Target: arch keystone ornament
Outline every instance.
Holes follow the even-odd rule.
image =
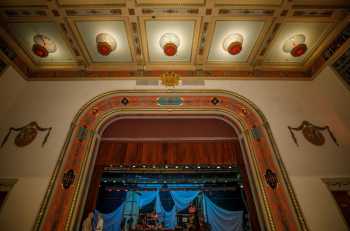
[[[208,115],[217,117],[229,122],[239,135],[242,149],[244,162],[262,230],[273,231],[304,231],[308,230],[285,168],[272,135],[270,127],[263,113],[249,100],[237,94],[231,92],[218,90],[154,90],[150,91],[144,90],[136,90],[132,91],[114,91],[105,93],[94,98],[85,104],[78,112],[73,120],[64,146],[60,155],[35,223],[33,230],[79,230],[85,200],[90,181],[101,133],[108,122],[117,117],[141,115],[172,115],[176,114],[185,115]],[[159,98],[181,98],[181,104],[159,104]],[[66,178],[68,183],[72,182],[72,174],[67,175],[71,169],[74,173],[74,187],[62,188],[62,180]],[[81,128],[88,130],[83,139],[80,140]],[[127,106],[122,102],[125,98],[129,100]],[[214,97],[220,103],[212,103]]]

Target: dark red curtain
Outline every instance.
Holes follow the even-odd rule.
[[[218,164],[237,165],[237,156],[240,155],[240,147],[238,141],[193,142],[179,143],[158,143],[154,142],[134,143],[121,143],[109,141],[102,141],[100,145],[98,156],[96,163],[98,165],[121,165],[144,164],[148,165],[155,164],[159,165],[172,164],[211,164],[215,165]]]

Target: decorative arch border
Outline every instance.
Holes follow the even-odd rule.
[[[217,115],[223,116],[229,119],[239,128],[242,141],[250,184],[253,188],[253,194],[260,217],[264,226],[262,230],[291,231],[308,229],[285,168],[272,135],[271,129],[265,117],[255,104],[243,97],[235,93],[221,90],[142,90],[126,91],[122,90],[104,93],[92,99],[81,108],[73,120],[66,140],[52,176],[34,226],[32,230],[75,230],[77,219],[84,205],[83,198],[89,184],[89,168],[93,168],[96,155],[95,151],[100,137],[99,132],[106,122],[116,116],[128,115],[161,114],[174,114],[193,113]]]

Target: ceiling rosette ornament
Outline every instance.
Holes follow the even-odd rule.
[[[301,56],[305,54],[307,50],[307,45],[305,44],[306,38],[303,34],[299,34],[295,35],[286,40],[283,46],[283,51],[287,53],[290,53],[293,57],[297,57]]]
[[[224,50],[228,52],[231,55],[236,55],[240,53],[242,49],[243,41],[243,36],[237,33],[236,33],[228,35],[224,40],[223,45]]]
[[[160,39],[159,44],[160,42],[160,47],[162,48],[165,55],[170,56],[174,56],[177,52],[178,48],[180,45],[180,40],[178,36],[176,34],[172,33],[165,33]]]
[[[41,58],[44,58],[48,56],[50,54],[48,53],[52,53],[56,52],[57,48],[56,44],[55,43],[52,39],[45,35],[41,34],[38,34],[33,37],[33,39],[34,43],[32,47],[32,50],[35,55]]]
[[[117,46],[116,40],[109,34],[105,33],[101,33],[96,36],[97,51],[100,52],[98,53],[104,56],[108,56],[111,52],[115,50]]]

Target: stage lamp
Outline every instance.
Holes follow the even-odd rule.
[[[41,58],[44,58],[48,56],[50,52],[51,53],[52,53],[56,52],[57,48],[55,42],[51,39],[45,35],[41,34],[38,34],[33,37],[33,39],[34,43],[32,47],[32,50],[35,55]]]
[[[99,53],[100,54],[104,56],[108,56],[111,52],[115,50],[117,46],[117,44],[115,40],[110,34],[105,33],[101,33],[96,36],[96,40],[97,50]]]
[[[224,40],[223,45],[224,50],[228,52],[228,53],[232,55],[236,55],[240,53],[242,49],[243,40],[243,36],[237,33],[236,33],[228,35]]]
[[[284,52],[289,53],[294,57],[298,57],[304,55],[307,50],[307,46],[305,43],[306,37],[302,34],[298,34],[289,38],[284,42],[283,49]]]
[[[180,45],[180,40],[178,36],[176,34],[172,33],[166,33],[162,35],[159,41],[160,46],[163,50],[164,54],[168,56],[174,56],[177,52],[177,50]]]

